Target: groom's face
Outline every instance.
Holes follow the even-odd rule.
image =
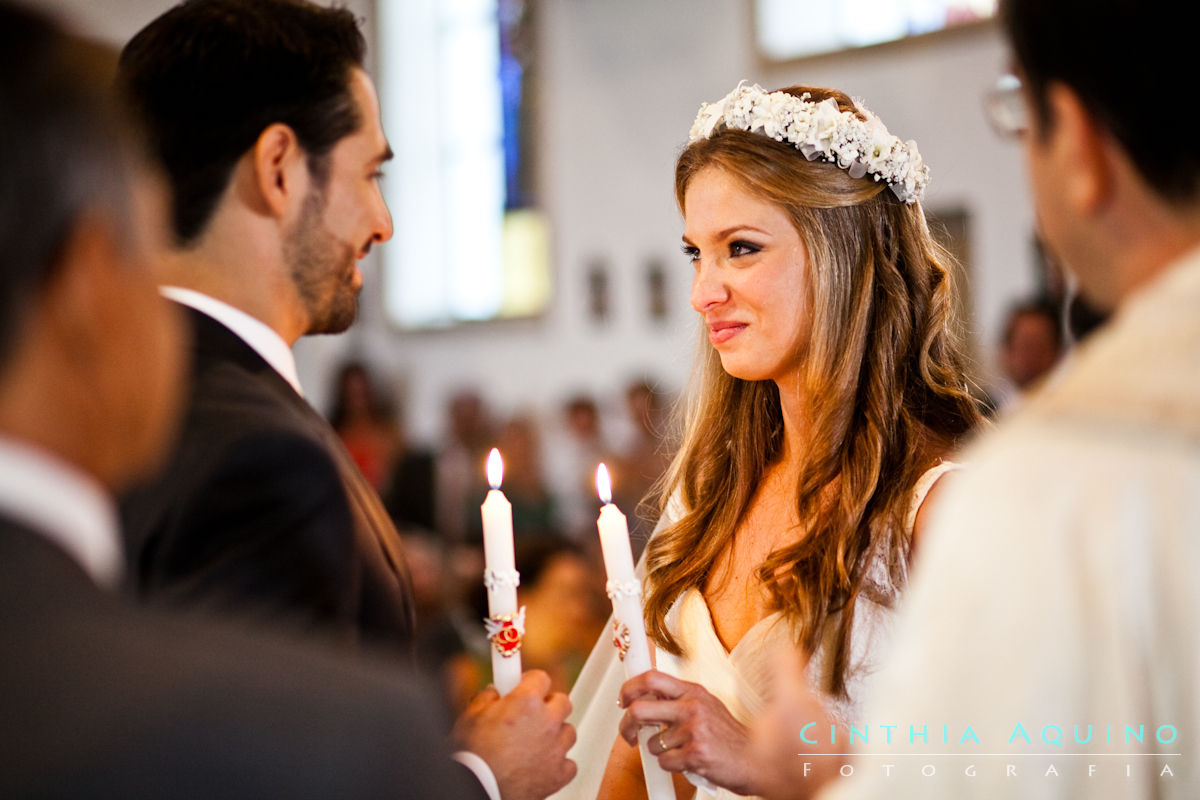
[[[353,69],[350,78],[350,91],[362,122],[357,130],[339,140],[326,157],[324,181],[312,181],[296,226],[289,232],[285,245],[285,256],[295,285],[308,317],[307,333],[338,333],[351,326],[357,314],[358,297],[364,282],[358,263],[376,243],[386,242],[393,234],[392,220],[379,185],[382,166],[392,155],[381,126],[378,100],[371,80],[361,69]]]

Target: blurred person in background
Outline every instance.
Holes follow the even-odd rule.
[[[523,664],[543,671],[550,675],[554,688],[566,691],[571,687],[602,629],[610,610],[604,591],[603,571],[596,569],[579,547],[559,537],[542,537],[526,540],[518,545],[516,555],[521,572],[520,601],[526,608],[527,634],[522,645]]]
[[[557,503],[548,486],[543,466],[540,431],[532,415],[519,413],[507,420],[499,429],[496,444],[504,460],[504,473],[503,490],[512,507],[513,532],[516,540],[548,537],[561,538]],[[482,521],[477,509],[472,528],[477,532],[472,540],[482,542]]]
[[[478,613],[472,600],[481,582],[479,578],[484,568],[481,560],[464,573],[453,568],[458,548],[428,531],[410,531],[402,534],[412,573],[416,612],[415,650],[418,662],[425,670],[439,679],[448,705],[455,713],[460,713],[468,707],[473,697],[487,686],[491,675],[490,654],[491,644],[480,621],[488,614]],[[528,668],[536,668],[533,664],[523,663]]]
[[[334,403],[329,413],[329,421],[364,476],[382,497],[388,513],[401,532],[415,529],[435,531],[434,461],[433,453],[410,444],[392,396],[380,388],[376,374],[362,361],[350,361],[341,366],[335,379]]]
[[[629,383],[624,394],[625,407],[631,426],[631,434],[627,442],[621,447],[614,471],[614,502],[621,508],[630,509],[629,520],[630,534],[635,558],[639,557],[655,524],[652,491],[670,466],[671,454],[665,436],[666,422],[663,396],[651,380],[641,379]]]
[[[469,538],[470,531],[479,531],[479,506],[488,489],[485,468],[489,449],[494,447],[496,433],[486,401],[476,388],[464,388],[453,393],[446,402],[445,413],[446,431],[443,444],[436,455],[435,495],[437,531],[449,541],[482,548],[481,538]]]
[[[334,386],[334,402],[329,414],[329,421],[365,478],[380,493],[389,485],[396,460],[403,448],[402,435],[396,420],[394,404],[380,390],[372,373],[364,363],[352,360],[338,370]]]
[[[993,392],[991,400],[997,413],[1004,413],[1016,404],[1057,366],[1065,351],[1063,328],[1063,310],[1051,301],[1038,299],[1019,303],[1011,308],[1008,314],[1001,344],[1000,356],[1005,382]]]
[[[548,425],[547,434],[547,460],[551,485],[557,504],[563,533],[569,540],[582,545],[596,539],[596,520],[600,506],[595,485],[595,473],[599,463],[612,460],[613,453],[603,432],[599,407],[594,397],[584,393],[576,393],[563,402],[559,424]],[[616,464],[610,464],[610,469],[615,469]]]

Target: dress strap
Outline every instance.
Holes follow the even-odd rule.
[[[914,485],[908,513],[906,520],[906,533],[910,535],[914,529],[916,517],[928,494],[935,483],[946,473],[962,468],[961,463],[948,460],[941,460],[922,474]]]

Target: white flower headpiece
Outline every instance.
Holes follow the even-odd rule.
[[[905,142],[890,134],[882,122],[856,99],[855,104],[866,120],[848,111],[841,111],[833,97],[814,103],[807,92],[799,97],[780,91],[768,93],[757,85],[748,86],[743,82],[719,102],[702,104],[690,133],[689,142],[709,137],[722,128],[736,129],[764,135],[794,145],[809,161],[819,158],[838,165],[856,179],[869,174],[877,180],[885,181],[900,200],[909,204],[919,201],[929,181],[929,172],[912,140]]]

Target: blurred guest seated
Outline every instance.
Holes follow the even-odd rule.
[[[519,414],[510,419],[500,428],[495,444],[502,455],[504,464],[502,488],[512,507],[513,534],[516,539],[533,538],[550,535],[560,536],[556,503],[547,486],[543,469],[538,430],[532,417]],[[478,508],[487,491],[482,488],[478,494],[469,499],[473,512],[469,526],[468,542],[482,542],[482,522]]]
[[[482,585],[483,564],[478,549],[454,546],[429,533],[408,532],[402,535],[412,574],[417,617],[415,643],[418,661],[425,670],[439,678],[448,706],[456,713],[462,713],[476,693],[485,688],[490,679],[490,651],[482,621],[486,614],[476,613],[471,601],[471,592]],[[455,568],[454,559],[467,560]]]
[[[467,388],[455,392],[446,403],[446,438],[436,456],[435,479],[436,530],[452,542],[468,542],[469,531],[477,535],[470,542],[479,542],[479,506],[488,489],[485,474],[487,453],[495,444],[495,433],[486,401],[476,390]]]
[[[622,447],[614,468],[614,500],[620,508],[627,509],[631,539],[635,558],[639,556],[657,520],[657,513],[650,505],[643,505],[670,464],[671,453],[663,435],[666,427],[663,398],[651,380],[643,379],[628,384],[625,394],[626,408],[633,431],[627,443]]]
[[[1000,355],[1001,364],[1004,374],[1004,382],[993,391],[992,403],[998,413],[1004,412],[1015,404],[1053,370],[1064,353],[1063,310],[1050,299],[1037,299],[1016,304],[1010,309],[1004,331]]]
[[[565,691],[571,687],[605,624],[609,613],[609,604],[604,592],[603,571],[595,568],[578,547],[557,538],[543,537],[521,542],[516,551],[517,564],[521,573],[520,603],[526,607],[527,632],[522,644],[523,663],[527,668],[544,670],[549,675],[554,688]]]
[[[335,385],[334,404],[329,415],[329,421],[364,476],[377,491],[381,491],[390,481],[393,464],[402,447],[402,434],[395,418],[395,409],[389,398],[381,393],[365,364],[356,361],[345,364],[339,371]]]
[[[587,541],[595,538],[595,522],[599,507],[594,482],[595,470],[600,461],[612,461],[612,451],[603,433],[597,403],[590,395],[580,393],[569,398],[563,407],[561,424],[549,427],[546,454],[552,490],[558,504],[561,526],[566,537],[574,541]]]
[[[432,531],[436,528],[434,464],[433,453],[410,444],[392,398],[380,389],[377,381],[364,363],[351,360],[339,370],[335,391],[335,401],[329,415],[330,422],[367,481],[381,494],[386,508],[399,530],[417,528]]]

